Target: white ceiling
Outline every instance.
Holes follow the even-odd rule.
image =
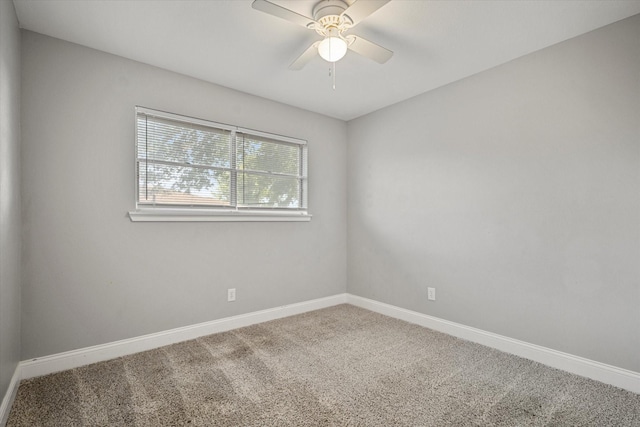
[[[524,55],[627,17],[640,13],[640,1],[555,0],[463,1],[393,0],[350,31],[394,51],[394,56],[383,66],[352,52],[336,64],[337,89],[332,89],[328,63],[317,57],[301,71],[290,71],[287,66],[315,40],[319,39],[315,32],[253,9],[250,0],[14,0],[21,27],[33,31],[104,51],[256,95],[345,120],[349,120],[498,65]],[[271,0],[307,16],[312,16],[313,0]]]

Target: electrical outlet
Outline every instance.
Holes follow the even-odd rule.
[[[429,287],[427,288],[427,292],[428,300],[436,301],[436,292],[435,288]]]
[[[228,290],[228,302],[232,302],[236,300],[236,290],[235,288],[231,288],[229,289]]]

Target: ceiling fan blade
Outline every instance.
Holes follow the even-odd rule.
[[[314,20],[305,16],[298,14],[298,13],[265,0],[254,0],[251,6],[255,9],[302,26],[307,27],[309,23],[314,23]]]
[[[352,21],[354,26],[358,24],[358,23],[372,14],[383,6],[391,0],[356,0],[352,5],[345,10],[342,14],[348,16]]]
[[[303,68],[307,63],[317,55],[318,50],[319,40],[307,48],[289,67],[289,69],[294,70],[299,70]]]
[[[393,52],[381,46],[360,37],[358,36],[351,35],[347,36],[355,40],[347,47],[351,50],[363,56],[382,64],[389,60],[392,56]]]

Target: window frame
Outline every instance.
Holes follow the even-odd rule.
[[[310,221],[312,216],[308,211],[308,145],[306,140],[215,122],[209,120],[152,109],[136,105],[134,119],[134,200],[135,210],[127,212],[132,222],[198,222],[221,221],[229,222],[246,221],[259,221],[272,222],[291,221],[295,222]],[[243,171],[237,167],[237,146],[236,134],[268,139],[277,143],[292,144],[300,147],[300,168],[301,172],[298,176],[300,183],[300,208],[273,208],[242,206],[238,206],[237,199],[237,194],[230,194],[230,202],[235,204],[231,206],[179,206],[155,205],[139,202],[140,179],[138,172],[139,159],[138,154],[138,120],[139,114],[205,127],[230,132],[231,148],[231,164],[229,168],[233,180],[237,183],[238,175]],[[233,185],[234,192],[238,191]]]

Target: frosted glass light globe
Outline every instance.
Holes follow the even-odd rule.
[[[338,37],[327,37],[319,44],[318,49],[319,55],[325,60],[329,62],[335,62],[339,60],[344,57],[347,51],[347,43],[342,39]]]

